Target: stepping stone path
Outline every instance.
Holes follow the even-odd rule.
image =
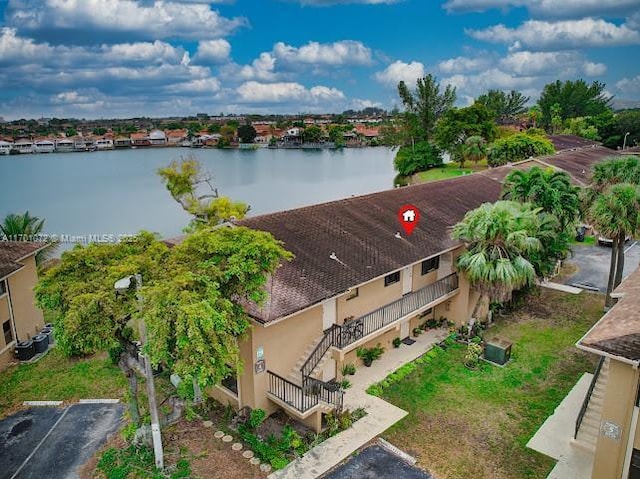
[[[214,433],[214,437],[218,439],[220,439],[225,436],[225,434],[224,432],[219,430]]]
[[[260,465],[260,470],[265,473],[266,473],[270,472],[272,468],[271,465],[264,463]]]
[[[232,446],[232,450],[236,451],[240,451],[243,447],[244,446],[240,443],[234,443]]]
[[[249,450],[245,450],[242,454],[243,457],[247,459],[250,459],[254,457],[254,455],[253,451]]]
[[[206,428],[212,428],[213,426],[213,422],[208,420],[203,422],[203,426]]]
[[[225,435],[222,439],[223,442],[228,443],[232,441],[233,439],[234,438],[230,435]]]
[[[258,458],[254,457],[249,460],[250,464],[254,465],[258,465],[260,464],[260,460]]]

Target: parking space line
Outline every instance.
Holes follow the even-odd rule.
[[[634,247],[637,243],[637,241],[635,241],[624,251],[624,255],[625,254]]]
[[[34,455],[56,427],[60,423],[72,406],[69,406],[63,413],[53,425],[47,433],[41,440],[34,449],[10,478],[11,479],[15,479],[21,471],[27,464]]]

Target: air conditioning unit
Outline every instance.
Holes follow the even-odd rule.
[[[485,348],[484,357],[486,360],[499,365],[504,365],[510,360],[512,347],[512,343],[505,340],[497,339],[486,341]]]

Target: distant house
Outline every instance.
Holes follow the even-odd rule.
[[[61,138],[55,140],[55,148],[56,152],[69,152],[74,151],[75,141],[69,138]]]
[[[108,138],[100,138],[95,141],[95,146],[97,150],[110,150],[114,148],[114,142],[112,139]]]
[[[132,146],[139,147],[143,147],[150,146],[150,141],[148,135],[146,131],[141,131],[143,132],[132,133],[130,136]]]
[[[0,241],[0,324],[2,328],[2,337],[0,337],[0,370],[4,369],[14,358],[13,353],[18,342],[28,340],[39,333],[44,326],[43,312],[35,306],[34,292],[33,291],[38,279],[35,257],[36,253],[46,247],[44,243]]]
[[[8,155],[13,147],[13,143],[2,140],[0,140],[0,155]]]
[[[380,135],[380,129],[377,127],[368,126],[364,125],[356,125],[355,128],[356,133],[369,140],[377,139]]]
[[[167,144],[174,146],[180,144],[188,138],[188,130],[184,129],[178,129],[176,130],[170,130],[166,131]]]
[[[148,139],[151,146],[165,146],[167,143],[167,137],[163,130],[154,130],[149,133]]]
[[[117,148],[129,148],[132,146],[132,142],[131,138],[121,136],[114,139],[114,147]]]

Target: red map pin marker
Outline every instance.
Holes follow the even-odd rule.
[[[407,235],[411,235],[413,231],[417,225],[420,219],[420,212],[418,208],[410,204],[408,204],[401,207],[398,212],[398,219],[400,223]]]

